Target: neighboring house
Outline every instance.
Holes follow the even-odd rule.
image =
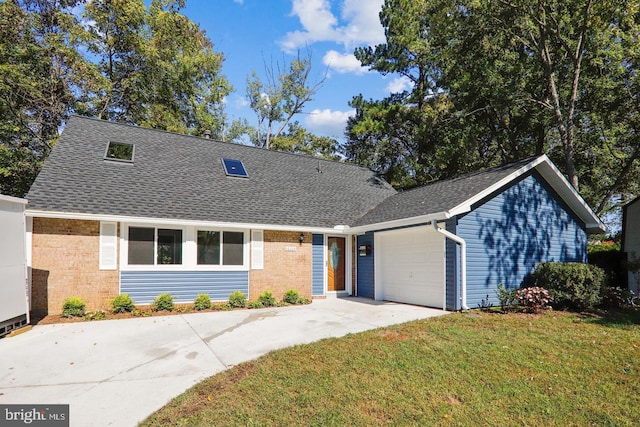
[[[622,244],[622,251],[626,253],[626,257],[628,264],[628,288],[637,295],[640,288],[640,196],[623,207]]]
[[[0,194],[0,245],[0,337],[29,323],[29,317],[27,271],[27,254],[25,209],[27,202],[26,200]]]
[[[540,261],[586,261],[587,232],[602,231],[605,227],[545,155],[400,193],[365,168],[353,165],[79,117],[72,117],[29,193],[27,212],[32,242],[32,305],[35,310],[58,314],[65,297],[82,296],[89,309],[105,308],[115,295],[128,292],[138,304],[150,303],[159,293],[170,292],[178,302],[191,302],[200,293],[208,293],[213,300],[226,300],[231,291],[240,290],[252,300],[267,289],[280,298],[287,289],[295,289],[306,298],[342,293],[450,309],[474,307],[487,295],[495,301],[495,288],[500,282],[512,288],[520,285],[524,276]]]

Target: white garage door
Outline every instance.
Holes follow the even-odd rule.
[[[425,226],[375,233],[376,298],[391,301],[442,308],[444,304],[445,260],[445,237],[430,227]]]

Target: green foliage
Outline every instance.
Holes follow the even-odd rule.
[[[620,250],[619,245],[600,245],[598,246],[590,246],[588,252],[588,260],[589,264],[597,266],[601,268],[605,271],[607,285],[613,287],[624,287],[626,283],[626,276],[627,272],[625,266],[627,259],[626,254]]]
[[[111,302],[112,308],[112,313],[118,313],[131,312],[134,310],[135,306],[134,302],[128,294],[120,294],[114,298]]]
[[[199,311],[201,310],[205,310],[211,308],[211,301],[209,295],[205,293],[203,293],[198,295],[194,301],[194,308]]]
[[[85,304],[80,297],[70,297],[65,300],[63,304],[63,310],[62,317],[80,317],[84,316],[85,312]]]
[[[614,207],[615,194],[640,194],[640,104],[634,101],[640,82],[640,48],[636,40],[640,27],[638,2],[539,1],[497,2],[422,0],[385,0],[380,15],[387,39],[376,47],[357,47],[354,54],[362,64],[382,74],[402,77],[408,83],[401,91],[381,100],[366,100],[360,95],[350,101],[357,114],[348,120],[346,154],[348,159],[372,168],[396,187],[406,188],[542,153],[549,154],[585,198],[600,214]]]
[[[300,297],[298,291],[291,289],[293,290],[290,290],[286,291],[283,297],[283,301],[290,304],[297,304],[300,299]]]
[[[253,309],[257,309],[262,308],[265,306],[259,301],[252,301],[248,303],[248,308]]]
[[[149,317],[153,315],[153,311],[149,309],[134,309],[131,313],[132,316],[135,317]]]
[[[276,305],[276,299],[271,291],[264,291],[264,292],[260,294],[258,298],[258,302],[262,304],[264,307],[268,307]]]
[[[497,297],[499,301],[502,313],[506,313],[516,307],[519,301],[518,300],[517,289],[509,289],[505,288],[501,282],[497,287],[496,292]]]
[[[340,160],[341,147],[338,141],[333,138],[316,136],[305,129],[297,122],[289,123],[287,131],[272,139],[270,148],[274,150],[308,155],[329,160]]]
[[[174,300],[173,296],[169,293],[162,293],[155,298],[152,304],[153,310],[158,311],[173,311],[174,307]]]
[[[99,311],[91,312],[84,314],[83,318],[85,321],[104,320],[106,319],[106,314],[104,311],[100,310]]]
[[[244,293],[240,291],[233,291],[229,296],[229,303],[230,307],[234,308],[238,308],[245,307],[247,303],[246,297]]]
[[[605,283],[605,273],[601,268],[587,264],[577,263],[550,263],[539,263],[531,276],[531,284],[547,289],[553,299],[553,306],[557,308],[575,310],[590,310],[597,306],[601,301]]]

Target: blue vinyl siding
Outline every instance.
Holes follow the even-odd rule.
[[[587,236],[584,225],[575,218],[557,195],[534,173],[521,180],[494,196],[474,206],[472,211],[458,219],[457,234],[467,242],[467,305],[471,308],[476,307],[487,294],[494,305],[498,302],[495,293],[496,286],[500,283],[511,289],[519,287],[526,275],[530,273],[539,262],[586,262],[586,248]]]
[[[374,232],[367,232],[366,234],[357,236],[357,246],[364,245],[370,245],[372,249],[371,254],[363,257],[359,255],[357,248],[356,247],[357,269],[357,296],[374,298],[374,286],[375,282],[374,261],[375,250],[374,245]]]
[[[174,297],[174,301],[178,303],[189,303],[194,301],[198,294],[207,293],[213,301],[219,301],[228,300],[229,294],[234,291],[242,291],[248,298],[249,288],[249,279],[247,271],[120,271],[120,292],[129,294],[136,304],[149,304],[161,293],[168,292]]]
[[[449,310],[458,310],[460,307],[460,265],[458,261],[460,258],[460,246],[451,239],[447,238],[445,240],[445,252],[446,302],[446,308]],[[445,226],[446,230],[456,234],[456,218],[452,218],[447,220]]]
[[[324,234],[313,234],[312,239],[312,295],[317,296],[324,295]]]

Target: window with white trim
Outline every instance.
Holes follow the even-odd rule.
[[[197,265],[203,265],[244,266],[244,232],[228,231],[197,230],[196,236],[197,244]]]
[[[180,229],[158,228],[152,227],[138,227],[130,226],[128,230],[128,265],[169,265],[182,264],[183,231]]]

